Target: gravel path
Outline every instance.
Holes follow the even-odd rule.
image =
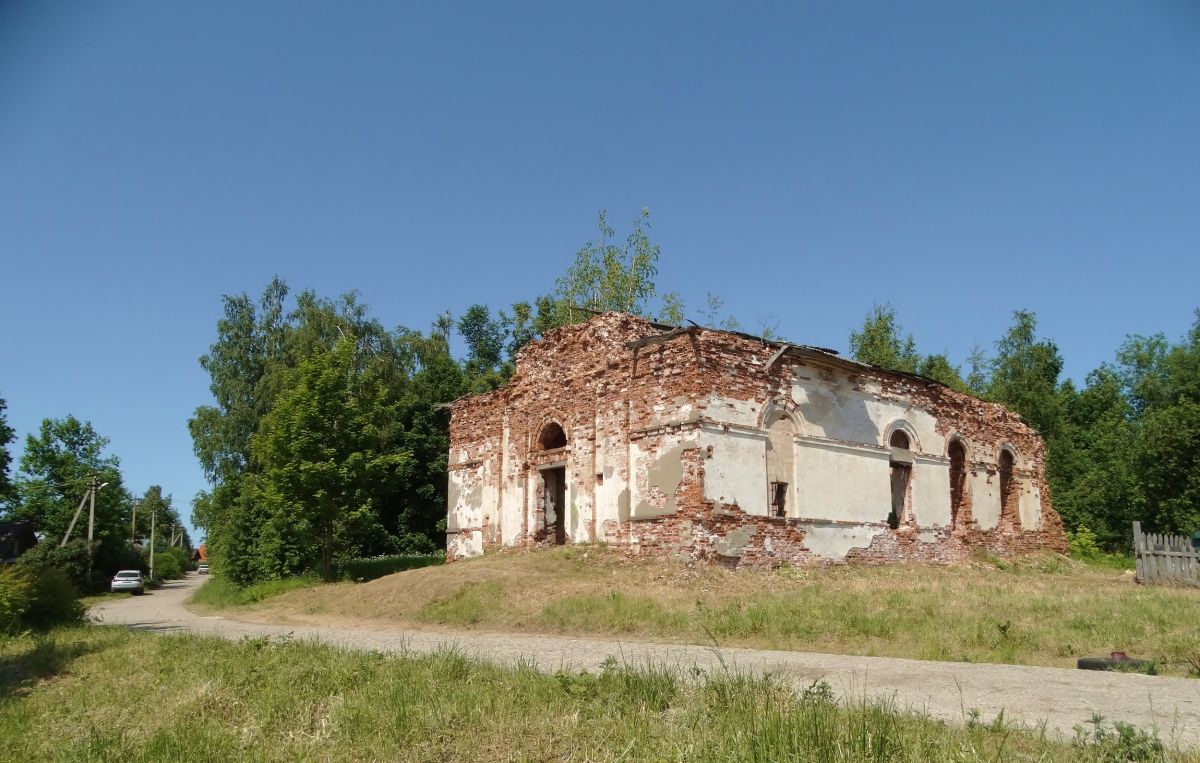
[[[1163,738],[1187,748],[1200,748],[1200,680],[1040,667],[917,661],[905,659],[678,645],[641,642],[468,631],[450,632],[352,627],[327,627],[259,624],[190,612],[183,603],[205,579],[193,574],[147,595],[101,603],[90,610],[96,621],[163,633],[186,632],[230,638],[259,637],[310,639],[345,648],[386,652],[429,652],[450,645],[488,660],[510,664],[523,660],[545,670],[597,670],[609,656],[632,665],[652,664],[716,670],[725,665],[758,673],[772,672],[803,686],[822,679],[841,695],[894,698],[899,706],[914,708],[952,723],[963,723],[969,710],[977,709],[988,722],[1003,710],[1005,718],[1034,726],[1044,722],[1048,729],[1070,736],[1075,725],[1085,723],[1098,713],[1110,721],[1125,721],[1143,728],[1157,726]]]

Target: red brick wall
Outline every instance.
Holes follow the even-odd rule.
[[[705,417],[704,406],[711,396],[753,402],[760,410],[770,399],[790,400],[793,368],[798,361],[830,368],[859,390],[923,409],[935,417],[940,435],[956,433],[971,443],[968,471],[995,470],[995,453],[1003,442],[1013,445],[1021,457],[1018,479],[1035,481],[1041,494],[1041,522],[1037,530],[1023,530],[1015,511],[1004,511],[997,527],[984,531],[972,520],[969,504],[963,508],[953,529],[941,529],[932,543],[920,540],[914,523],[878,534],[866,549],[851,549],[846,560],[873,563],[904,561],[959,562],[977,548],[1004,556],[1044,549],[1066,551],[1066,541],[1045,480],[1045,453],[1041,438],[1012,412],[928,381],[853,364],[812,350],[792,349],[763,371],[779,347],[731,333],[692,329],[661,339],[663,331],[636,317],[609,313],[582,324],[558,329],[521,350],[513,380],[504,389],[454,402],[451,421],[451,468],[469,472],[489,460],[500,489],[517,490],[541,464],[565,459],[574,502],[592,509],[578,519],[577,537],[599,538],[635,553],[721,559],[730,564],[753,565],[818,562],[804,544],[809,522],[748,514],[737,507],[716,507],[705,498],[704,472],[708,454],[696,446],[682,452],[683,476],[674,494],[675,513],[654,519],[622,521],[597,517],[594,498],[606,470],[628,484],[644,480],[645,464],[628,464],[628,444],[635,441],[642,452],[661,452],[685,440]],[[561,424],[570,442],[564,452],[540,453],[537,436],[547,420]],[[537,496],[526,496],[524,525],[514,545],[530,546],[550,542],[538,526],[538,515],[528,516]],[[502,542],[497,528],[482,527],[485,548]],[[504,420],[508,420],[508,452],[501,459]],[[485,506],[486,523],[498,523],[498,510]],[[686,405],[696,412],[688,421],[677,415]]]

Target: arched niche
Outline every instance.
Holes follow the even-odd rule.
[[[536,450],[551,450],[565,447],[568,441],[566,433],[562,426],[557,421],[549,421],[543,425],[538,435],[536,445]]]

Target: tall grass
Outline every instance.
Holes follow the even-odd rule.
[[[818,684],[800,692],[780,682],[731,672],[694,676],[648,666],[630,667],[611,662],[598,672],[541,673],[527,666],[505,668],[483,663],[451,650],[421,657],[352,653],[306,643],[232,642],[193,636],[157,636],[111,628],[63,629],[46,638],[1,641],[0,760],[190,761],[327,761],[392,760],[417,761],[564,760],[613,761],[1004,761],[1185,760],[1182,754],[1162,749],[1154,735],[1138,729],[1122,732],[1098,723],[1099,733],[1061,742],[999,723],[952,726],[880,701],[837,705],[827,687]]]
[[[318,585],[322,582],[319,576],[314,574],[289,578],[265,581],[241,588],[224,577],[214,576],[196,590],[191,599],[193,603],[216,609],[251,605],[286,592]]]

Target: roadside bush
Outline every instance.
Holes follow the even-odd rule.
[[[95,563],[95,568],[98,581],[106,587],[111,577],[121,570],[139,570],[145,573],[148,569],[147,560],[142,553],[136,550],[126,542],[104,543],[98,548]]]
[[[43,629],[56,625],[77,622],[82,619],[84,610],[79,601],[79,591],[64,571],[54,567],[38,568],[23,564],[15,564],[0,568],[0,633],[11,634],[25,628]]]
[[[88,562],[88,549],[86,540],[75,540],[60,548],[56,542],[48,541],[40,543],[27,551],[18,559],[18,563],[35,569],[56,568],[63,572],[81,590],[86,588],[86,573]]]
[[[368,581],[401,571],[442,564],[446,561],[444,551],[427,554],[406,554],[345,560],[339,567],[339,578],[355,581]]]
[[[58,625],[78,622],[83,619],[84,609],[79,600],[79,590],[66,573],[56,567],[47,567],[39,570],[31,570],[31,603],[23,618],[26,625],[35,628],[43,629]]]
[[[185,549],[176,546],[168,548],[166,552],[172,555],[178,562],[182,571],[185,572],[194,569],[190,556]]]
[[[184,577],[184,570],[178,558],[174,554],[167,552],[160,552],[154,554],[153,558],[155,575],[159,578],[167,580],[178,579]]]
[[[19,565],[8,565],[0,569],[0,634],[9,634],[20,629],[21,620],[33,601],[33,580],[29,569]]]

